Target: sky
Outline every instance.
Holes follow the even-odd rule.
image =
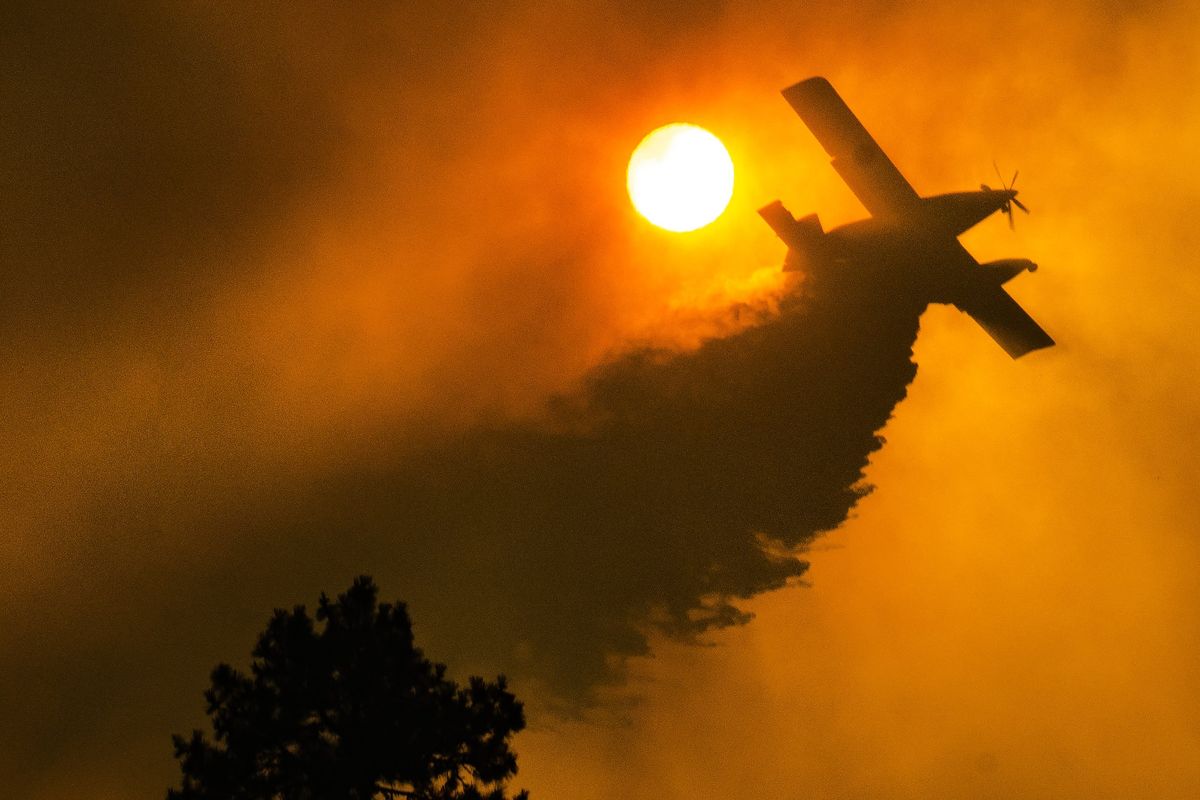
[[[1200,112],[1200,14],[1191,3],[542,3],[316,4],[5,4],[0,18],[0,426],[0,782],[23,799],[159,797],[177,776],[169,736],[204,724],[202,690],[217,661],[243,662],[271,610],[339,591],[364,571],[411,610],[419,644],[458,675],[507,673],[529,710],[517,782],[539,797],[1193,798],[1200,789],[1200,611],[1196,336]],[[780,274],[785,249],[754,212],[774,198],[833,227],[865,214],[778,90],[811,75],[826,75],[921,194],[968,189],[1015,170],[1029,217],[988,220],[962,238],[977,258],[1030,257],[1042,266],[1009,289],[1060,344],[1013,362],[957,310],[911,308],[862,281],[819,294]],[[647,131],[675,120],[706,126],[729,146],[737,176],[732,204],[715,224],[689,235],[660,231],[635,214],[624,191],[627,157]]]

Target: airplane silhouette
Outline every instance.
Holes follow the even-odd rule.
[[[783,268],[818,276],[837,266],[884,269],[891,273],[890,290],[910,293],[926,302],[950,303],[972,317],[1013,359],[1056,343],[1001,286],[1023,271],[1035,271],[1038,265],[1027,259],[1008,259],[981,264],[959,243],[957,236],[998,210],[1009,216],[1011,226],[1014,205],[1027,213],[1010,184],[999,190],[982,185],[980,190],[921,197],[908,183],[825,78],[813,77],[785,89],[781,93],[832,158],[832,165],[869,212],[872,217],[825,231],[815,213],[798,220],[777,200],[758,211],[789,249]]]

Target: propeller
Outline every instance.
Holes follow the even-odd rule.
[[[1028,208],[1015,197],[1016,192],[1013,188],[1016,180],[1019,174],[1019,170],[1015,170],[1011,181],[1005,183],[999,171],[998,166],[994,160],[993,165],[1004,191],[1013,191],[1013,196],[1005,200],[999,208],[999,210],[1006,214],[1008,218],[1010,229],[1015,228],[1013,207],[1014,205],[1024,213],[1030,213]],[[985,191],[991,191],[989,186],[985,184],[981,184],[981,189]]]

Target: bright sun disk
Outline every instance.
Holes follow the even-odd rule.
[[[711,223],[723,212],[732,197],[734,173],[732,161],[727,150],[717,137],[703,128],[691,124],[677,123],[658,128],[645,137],[635,150],[630,160],[627,175],[627,187],[634,206],[651,223],[668,230],[679,232],[692,231]]]

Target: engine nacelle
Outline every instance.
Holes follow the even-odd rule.
[[[1032,272],[1037,270],[1037,264],[1028,259],[1004,259],[981,264],[981,268],[1000,285],[1004,284],[1019,274],[1026,271]]]

